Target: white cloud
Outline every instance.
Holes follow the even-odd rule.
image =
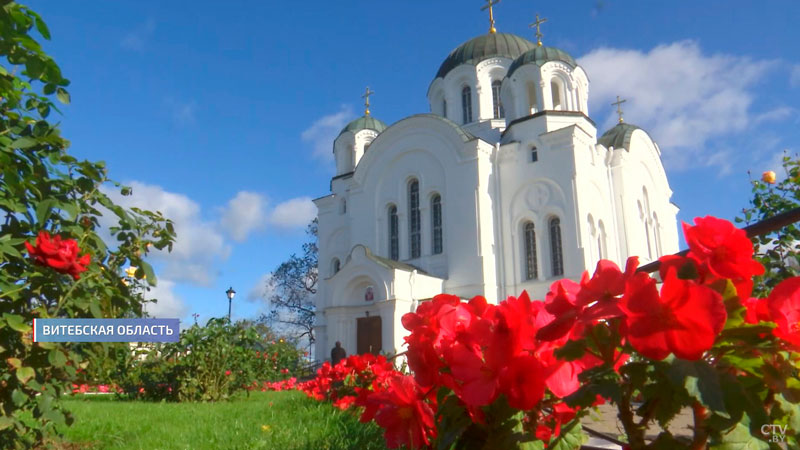
[[[783,120],[792,116],[795,112],[794,108],[788,107],[783,106],[761,113],[754,117],[754,122],[758,124],[765,122],[776,121]]]
[[[266,225],[268,219],[266,210],[267,200],[264,196],[256,193],[244,191],[240,191],[234,198],[229,201],[227,205],[221,212],[220,224],[225,231],[235,240],[239,242],[245,241],[250,233],[255,231],[262,230]]]
[[[175,281],[186,281],[205,286],[209,286],[217,275],[212,270],[213,263],[227,258],[230,252],[230,247],[212,222],[202,220],[200,206],[185,195],[169,192],[160,187],[135,181],[128,184],[132,189],[132,196],[121,196],[117,190],[105,189],[106,193],[117,204],[127,208],[134,207],[161,212],[165,218],[171,219],[174,223],[177,236],[172,252],[162,251],[154,251],[150,253],[154,259],[165,264],[160,276]]]
[[[146,309],[149,316],[159,318],[181,318],[188,312],[188,308],[183,299],[174,292],[175,282],[162,278],[158,280],[158,285],[154,287],[150,287],[150,289],[146,294],[146,299],[157,299],[157,303],[147,302]]]
[[[665,151],[663,155],[665,164],[673,168],[684,168],[690,165],[717,165],[725,159],[718,149],[706,150],[706,143],[709,139],[722,137],[745,130],[754,120],[751,110],[756,83],[780,65],[773,61],[755,60],[745,57],[725,55],[704,55],[696,41],[683,41],[657,47],[648,52],[607,48],[594,50],[579,60],[590,76],[591,87],[590,92],[592,104],[607,105],[619,95],[629,100],[624,106],[626,120],[641,126],[647,130]],[[785,113],[779,109],[764,116],[764,120],[782,117]],[[610,117],[605,125],[610,127],[614,119]]]
[[[252,286],[246,296],[246,300],[252,302],[266,302],[269,297],[274,293],[274,290],[271,283],[272,277],[272,273],[267,273],[260,277],[254,286]]]
[[[302,132],[301,137],[302,141],[312,145],[312,156],[326,162],[333,162],[333,156],[332,150],[334,140],[347,123],[355,117],[351,106],[347,105],[342,105],[339,112],[324,116],[316,121],[308,128]]]
[[[317,209],[310,197],[299,197],[278,204],[272,211],[269,217],[269,221],[272,225],[283,228],[294,228],[298,227],[303,228],[307,226],[317,215]]]
[[[197,104],[195,100],[183,101],[179,101],[168,97],[165,101],[166,106],[171,118],[176,125],[190,125],[196,123],[196,116]]]
[[[120,44],[125,49],[140,52],[144,50],[148,40],[153,34],[155,30],[155,21],[151,18],[124,37]]]
[[[792,67],[790,75],[790,85],[793,87],[800,87],[800,64],[797,64]]]

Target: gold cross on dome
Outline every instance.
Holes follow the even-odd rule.
[[[368,116],[370,115],[370,108],[369,110],[370,104],[369,97],[376,92],[372,91],[371,91],[369,87],[367,87],[364,94],[362,96],[365,100],[365,115]]]
[[[537,45],[542,47],[542,42],[541,37],[542,39],[543,35],[540,30],[540,25],[548,21],[545,17],[540,19],[538,14],[536,14],[536,21],[530,24],[529,27],[532,28],[536,28]]]
[[[620,99],[620,96],[617,96],[617,101],[611,104],[612,106],[616,106],[617,108],[617,113],[619,116],[619,123],[623,123],[624,122],[623,117],[623,112],[621,108],[621,104],[626,102],[626,100],[622,99]]]
[[[480,9],[483,11],[487,9],[489,10],[490,26],[489,33],[493,34],[496,33],[495,22],[493,16],[493,6],[499,3],[502,0],[485,0],[487,4]]]

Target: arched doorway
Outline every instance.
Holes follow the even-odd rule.
[[[382,349],[382,323],[380,315],[379,316],[367,317],[357,318],[357,354],[371,353],[377,355]]]

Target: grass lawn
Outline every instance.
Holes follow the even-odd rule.
[[[107,449],[306,449],[385,449],[381,429],[373,423],[361,424],[354,415],[338,411],[330,405],[314,401],[297,391],[283,392],[259,392],[227,402],[213,403],[160,403],[115,400],[112,396],[77,396],[64,401],[66,407],[74,414],[75,422],[62,430],[69,448]]]

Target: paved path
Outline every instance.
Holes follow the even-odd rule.
[[[596,412],[592,412],[582,420],[582,425],[610,437],[617,439],[625,434],[623,427],[617,416],[617,410],[615,406],[610,404],[600,405]],[[691,409],[686,408],[671,422],[668,428],[675,436],[691,438],[692,434],[691,428],[693,423]],[[590,441],[585,444],[584,448],[589,449],[620,449],[620,446],[614,444],[608,441],[595,437],[591,437]],[[649,439],[654,439],[662,431],[657,425],[649,427],[646,436]]]

